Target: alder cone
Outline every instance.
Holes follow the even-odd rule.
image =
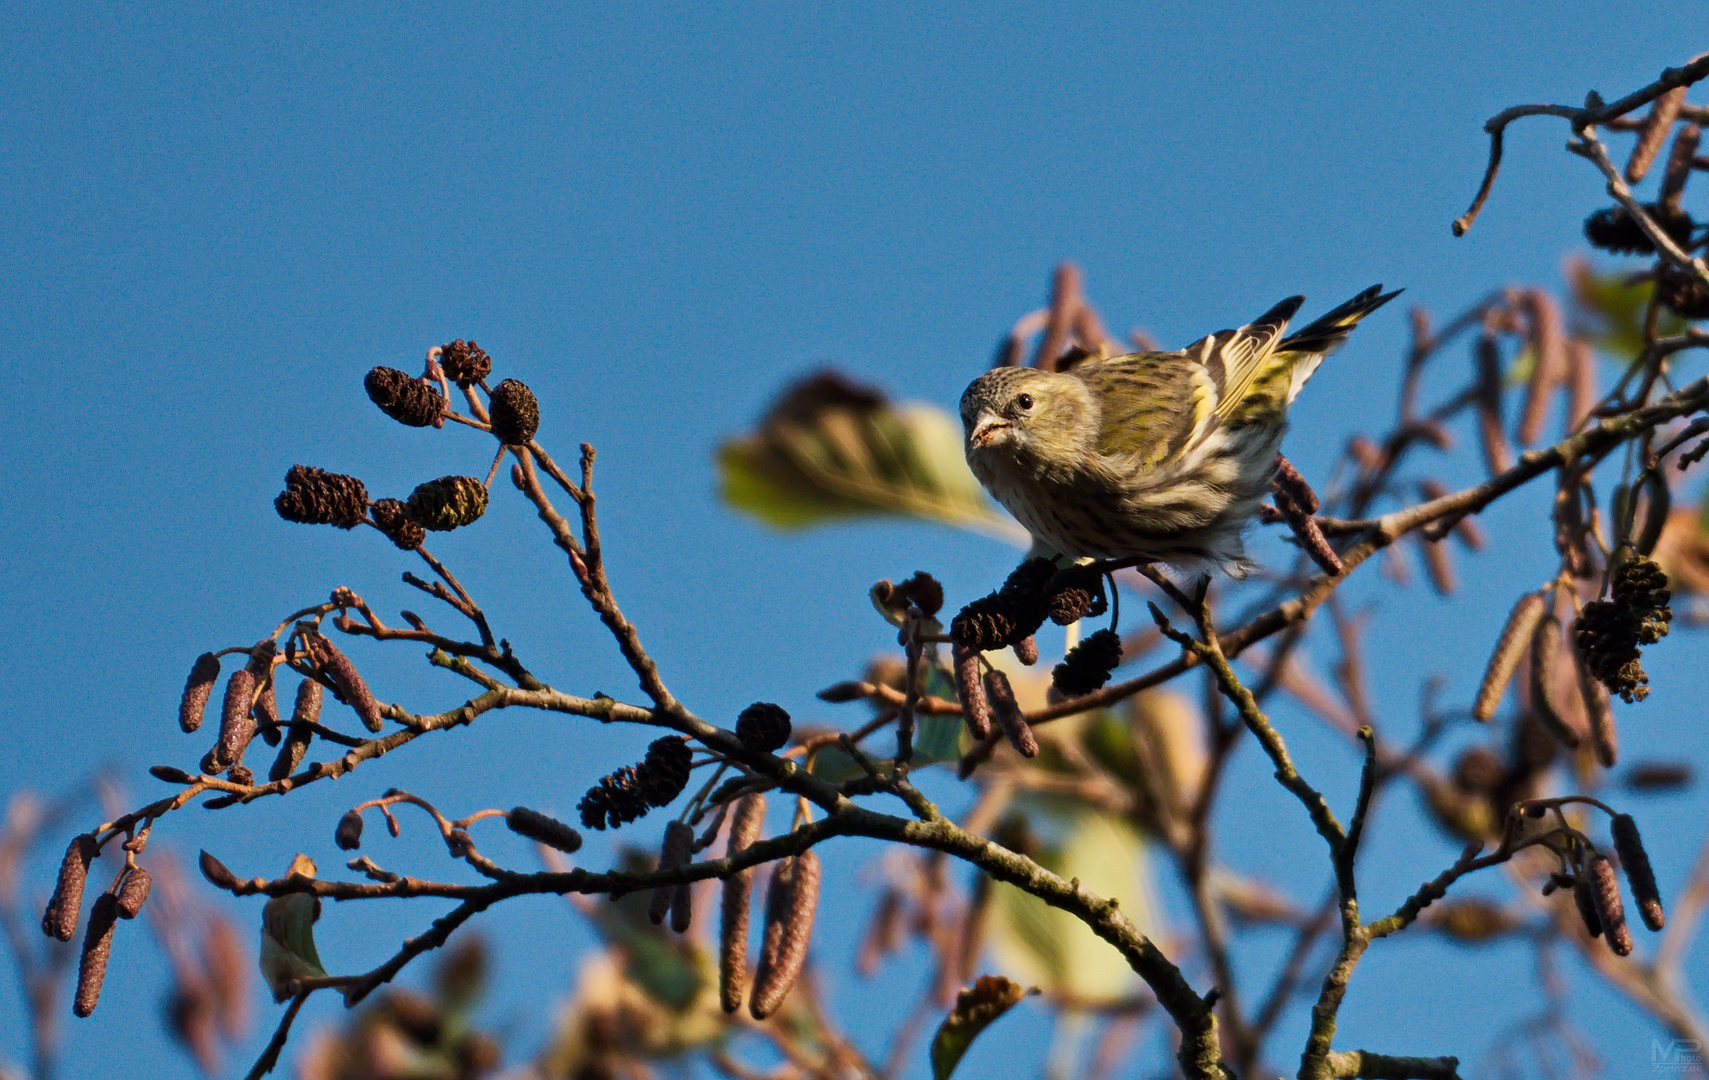
[[[332,525],[342,529],[353,529],[365,519],[369,500],[364,484],[357,478],[303,465],[294,465],[287,472],[284,490],[274,500],[275,509],[282,519],[296,523]]]
[[[372,401],[389,417],[405,426],[426,427],[442,423],[444,400],[437,388],[423,379],[413,377],[402,371],[384,366],[378,366],[370,370],[364,381],[365,390]]]
[[[773,752],[783,747],[788,741],[792,732],[790,715],[780,706],[767,702],[755,702],[741,712],[735,729],[738,738],[748,749],[763,753]]]
[[[749,928],[751,887],[755,869],[750,867],[730,875],[722,883],[720,938],[720,997],[723,1011],[733,1014],[739,1009],[746,989],[747,969],[747,943]],[[735,857],[759,839],[767,802],[763,794],[753,793],[738,799],[731,823],[726,856]]]
[[[491,357],[472,340],[457,339],[441,348],[440,366],[448,379],[461,387],[466,388],[481,382],[490,374],[492,366]]]
[[[750,1013],[757,1021],[766,1019],[777,1011],[799,978],[804,965],[819,893],[821,870],[818,857],[811,849],[799,855],[779,860],[768,889],[763,943],[750,1002]]]
[[[531,389],[517,379],[505,379],[492,389],[489,406],[492,433],[505,445],[527,445],[539,429],[540,417],[538,401]]]

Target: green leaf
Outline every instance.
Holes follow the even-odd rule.
[[[1003,976],[986,975],[978,978],[973,986],[959,991],[955,1006],[942,1023],[931,1044],[930,1055],[934,1080],[947,1080],[974,1040],[984,1029],[1025,998],[1039,992],[1036,988],[1027,989]]]
[[[1121,955],[1072,914],[1053,907],[1009,884],[993,884],[989,941],[1001,966],[1052,996],[1092,1005],[1117,1002],[1132,994],[1136,976]],[[1059,832],[1057,841],[1045,840],[1034,857],[1042,866],[1065,878],[1077,878],[1088,891],[1119,900],[1122,912],[1144,933],[1152,937],[1156,906],[1144,840],[1127,822],[1099,812],[1078,807],[1058,817],[1045,813],[1031,814],[1032,822],[1042,832]]]
[[[1597,274],[1586,264],[1578,263],[1570,271],[1574,298],[1581,312],[1589,316],[1594,328],[1593,340],[1598,349],[1613,355],[1623,362],[1628,362],[1640,354],[1644,346],[1644,318],[1655,286],[1651,281],[1630,282],[1628,273]],[[1686,323],[1670,312],[1662,311],[1658,320],[1657,335],[1670,336],[1681,333]]]
[[[778,529],[798,528],[843,518],[870,516],[912,517],[1021,540],[1025,533],[994,510],[965,463],[959,422],[944,412],[928,405],[894,405],[876,390],[856,385],[834,371],[824,371],[789,386],[773,404],[755,432],[724,442],[717,452],[722,500]]]

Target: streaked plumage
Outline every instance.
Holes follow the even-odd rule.
[[[1074,558],[1147,556],[1180,566],[1215,564],[1238,576],[1244,569],[1243,533],[1267,492],[1286,425],[1286,410],[1326,354],[1342,342],[1357,322],[1396,295],[1374,286],[1292,335],[1282,336],[1304,298],[1291,296],[1247,326],[1218,332],[1175,352],[1148,352],[1084,361],[1061,373],[1003,366],[984,373],[967,388],[961,400],[968,463],[982,483],[1044,546]]]

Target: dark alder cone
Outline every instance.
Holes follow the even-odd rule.
[[[1611,693],[1618,694],[1627,702],[1642,701],[1648,694],[1648,679],[1639,659],[1636,622],[1617,600],[1596,600],[1586,603],[1574,627],[1575,643],[1589,673]]]
[[[1028,758],[1036,757],[1039,748],[1035,738],[1014,695],[1011,685],[1005,673],[995,669],[985,673],[985,690],[995,716],[1010,742],[1021,755]]]
[[[390,367],[379,366],[370,370],[365,379],[365,389],[371,400],[389,417],[406,426],[425,427],[442,423],[444,400],[438,389],[425,379],[412,377],[404,372]]]
[[[951,622],[951,636],[955,643],[974,651],[989,651],[1011,645],[1035,633],[1048,615],[1044,592],[1045,586],[1056,574],[1055,563],[1046,557],[1026,560],[1012,572],[998,591],[973,601],[963,608]]]
[[[682,793],[687,784],[691,766],[692,752],[685,737],[679,736],[667,736],[651,742],[639,769],[643,793],[651,805],[657,807],[666,806]]]
[[[1579,880],[1574,886],[1572,892],[1575,904],[1589,937],[1599,937],[1602,932],[1602,925],[1598,915],[1591,886],[1587,881]]]
[[[353,662],[325,635],[311,631],[304,634],[305,642],[316,665],[332,682],[339,697],[355,711],[369,731],[377,733],[383,728],[383,710]]]
[[[736,727],[736,734],[745,747],[756,752],[770,753],[783,747],[789,740],[791,733],[791,718],[785,710],[776,704],[765,702],[755,702],[740,712]]]
[[[1659,891],[1648,855],[1642,843],[1635,820],[1629,815],[1621,814],[1614,817],[1611,824],[1611,831],[1617,853],[1643,922],[1650,931],[1661,931],[1665,925],[1665,916]]]
[[[203,849],[199,854],[198,862],[200,871],[209,883],[219,888],[229,891],[236,889],[240,881],[223,863]]]
[[[362,482],[357,478],[302,465],[294,465],[288,470],[285,480],[285,490],[273,500],[277,513],[285,520],[298,523],[331,525],[344,529],[353,529],[365,519],[368,502],[367,492]]]
[[[962,707],[964,721],[974,738],[983,739],[990,735],[992,716],[990,704],[986,694],[981,674],[979,653],[975,650],[966,649],[956,644],[952,649],[958,697]]]
[[[426,532],[424,528],[409,517],[406,505],[402,500],[388,498],[375,501],[371,508],[370,516],[379,530],[399,548],[405,550],[413,550],[419,547],[425,539]]]
[[[79,965],[79,976],[73,1006],[73,1014],[81,1018],[90,1016],[98,1003],[111,951],[112,937],[118,914],[118,900],[110,893],[103,893],[94,904],[86,930]]]
[[[1596,211],[1584,221],[1584,235],[1593,246],[1619,254],[1647,255],[1655,253],[1656,247],[1626,208],[1617,205]],[[1664,233],[1681,245],[1688,244],[1695,223],[1687,212],[1655,203],[1644,208]]]
[[[1122,662],[1122,647],[1119,635],[1108,629],[1102,629],[1088,636],[1075,646],[1052,671],[1053,684],[1060,693],[1071,698],[1094,692],[1105,685],[1114,669]]]
[[[204,652],[196,660],[188,677],[181,699],[179,711],[179,721],[182,732],[189,733],[196,731],[201,724],[213,685],[220,672],[220,662],[211,652]]]
[[[1692,273],[1678,268],[1670,264],[1665,264],[1658,270],[1656,280],[1656,297],[1659,303],[1683,318],[1694,320],[1709,318],[1709,289]]]
[[[505,445],[527,445],[539,429],[540,417],[538,402],[533,392],[521,380],[505,379],[492,389],[489,404],[489,412],[493,434]]]
[[[739,1008],[746,988],[747,970],[746,962],[751,890],[754,869],[750,867],[726,877],[722,883],[720,935],[720,998],[723,1011],[734,1014]],[[762,793],[751,793],[737,801],[731,822],[726,857],[735,857],[758,840],[764,820],[766,801]]]
[[[580,833],[568,825],[552,817],[525,807],[512,808],[506,818],[507,826],[515,833],[566,853],[575,853],[583,842]]]
[[[636,768],[632,766],[625,766],[604,777],[584,795],[577,807],[584,827],[596,830],[614,828],[637,819],[647,813],[650,807],[642,793],[641,784]]]
[[[89,867],[98,852],[97,840],[91,835],[83,834],[73,838],[63,858],[54,890],[43,916],[42,927],[47,935],[61,941],[69,941],[74,936]]]
[[[481,382],[490,374],[492,365],[489,355],[472,340],[458,339],[442,347],[440,359],[441,366],[447,378],[461,387],[469,387]]]
[[[251,711],[256,687],[256,675],[247,667],[233,673],[227,682],[222,709],[222,718],[218,741],[214,749],[203,761],[209,773],[217,774],[240,762],[247,746],[254,733],[256,723]]]
[[[341,850],[355,850],[360,848],[364,822],[361,814],[353,808],[341,816],[335,829],[335,842]]]
[[[1055,624],[1067,626],[1083,618],[1101,616],[1107,609],[1102,574],[1082,568],[1071,567],[1056,574],[1046,585],[1046,603],[1049,617]]]
[[[1588,866],[1588,875],[1592,897],[1605,939],[1613,952],[1620,956],[1630,955],[1633,947],[1633,940],[1625,918],[1617,880],[1610,861],[1604,856],[1597,855]]]
[[[1671,595],[1668,578],[1655,561],[1646,556],[1623,561],[1615,575],[1611,591],[1616,602],[1624,606],[1636,624],[1635,638],[1640,645],[1654,644],[1668,634],[1672,616],[1670,607]]]
[[[153,878],[145,868],[138,866],[132,868],[124,879],[117,893],[117,915],[125,919],[134,919],[140,911],[151,890]]]
[[[324,689],[315,679],[305,679],[298,685],[292,718],[287,730],[285,739],[269,771],[269,779],[275,781],[284,779],[294,772],[302,760],[313,737],[312,724],[318,722]]]
[[[658,866],[659,870],[669,870],[687,864],[690,859],[694,837],[692,828],[682,821],[674,820],[666,824]],[[656,925],[661,924],[672,908],[676,886],[657,886],[653,891],[648,911],[649,920]]]
[[[429,531],[449,531],[471,524],[483,515],[488,505],[489,493],[479,479],[465,476],[446,476],[418,485],[407,501],[407,513],[411,519]]]
[[[768,890],[762,946],[749,1005],[751,1016],[763,1021],[777,1011],[798,979],[804,965],[819,894],[821,865],[815,852],[808,850],[799,855],[781,860],[776,864]]]
[[[871,591],[873,599],[887,610],[900,613],[912,606],[918,607],[927,618],[934,617],[943,605],[944,595],[942,586],[935,578],[923,571],[916,571],[911,577],[898,584],[885,579],[876,582]]]

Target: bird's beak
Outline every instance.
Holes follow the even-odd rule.
[[[974,426],[968,437],[970,445],[977,448],[982,448],[998,437],[998,433],[1011,427],[1010,422],[989,410],[982,410],[978,415]]]

